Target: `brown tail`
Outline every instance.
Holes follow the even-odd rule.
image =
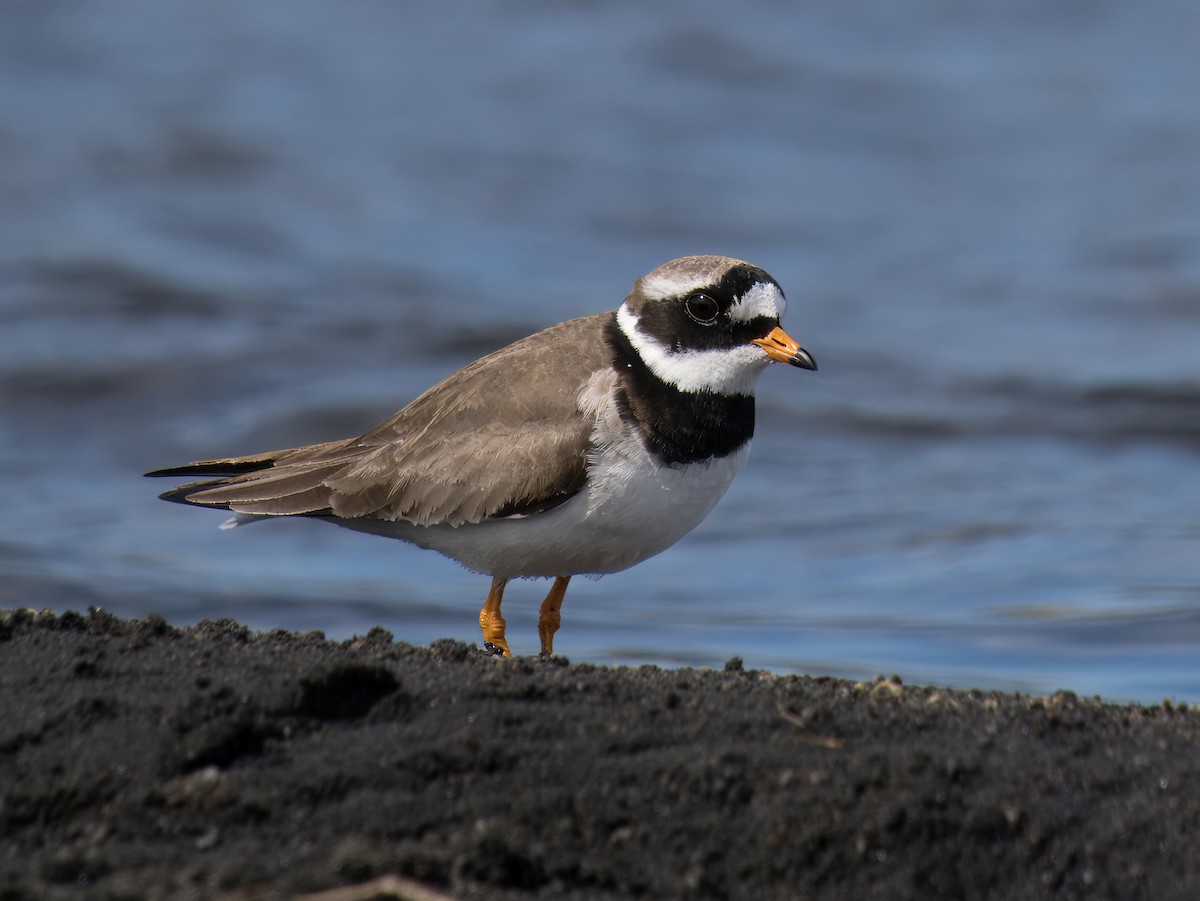
[[[192,504],[188,497],[204,487],[214,487],[222,482],[224,478],[243,475],[271,468],[274,464],[277,456],[274,452],[242,457],[194,462],[182,466],[159,469],[144,474],[148,477],[171,477],[190,476],[215,477],[210,481],[194,481],[174,488],[159,495],[160,499],[183,504]]]
[[[202,461],[186,464],[182,466],[160,469],[145,473],[145,477],[213,476],[218,477],[241,475],[269,468],[274,465],[275,459],[271,454],[240,458],[234,458],[223,460]]]
[[[304,514],[322,511],[327,507],[329,490],[322,481],[343,466],[347,459],[340,452],[345,451],[346,441],[337,441],[324,444],[237,457],[196,462],[145,473],[150,477],[200,476],[202,480],[189,482],[161,494],[159,498],[176,503],[238,510],[242,512],[274,514]],[[264,472],[279,467],[277,472]]]

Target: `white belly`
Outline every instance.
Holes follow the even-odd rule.
[[[346,520],[338,523],[347,527],[404,540],[441,552],[473,570],[506,578],[610,573],[624,570],[670,547],[699,524],[723,496],[748,455],[748,445],[728,457],[682,466],[662,467],[633,436],[627,436],[592,463],[586,488],[561,506],[543,513],[457,526],[416,526],[409,523],[372,520]]]

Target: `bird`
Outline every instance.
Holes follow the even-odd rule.
[[[568,582],[575,575],[597,576],[623,571],[669,548],[709,515],[747,459],[755,424],[754,388],[760,375],[774,361],[815,372],[817,363],[780,325],[787,304],[781,285],[762,268],[742,260],[712,255],[676,258],[638,278],[618,309],[561,322],[480,358],[431,387],[394,415],[358,437],[256,454],[200,461],[145,473],[152,477],[201,477],[160,494],[164,500],[234,512],[226,526],[290,516],[310,518],[434,550],[493,580],[479,616],[485,653],[511,657],[501,608],[505,587],[512,578],[553,578],[539,611],[540,655],[551,656]]]

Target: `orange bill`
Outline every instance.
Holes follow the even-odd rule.
[[[753,343],[761,347],[772,360],[787,363],[808,370],[816,371],[818,367],[812,356],[805,350],[780,327],[776,326],[766,337],[754,340]]]

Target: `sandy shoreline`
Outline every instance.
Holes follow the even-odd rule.
[[[1066,897],[1189,898],[1200,894],[1200,715],[1186,708],[1109,705],[1063,693],[1044,698],[742,671],[735,660],[724,671],[611,667],[483,658],[458,641],[410,647],[381,629],[344,644],[282,632],[255,634],[228,620],[175,630],[161,620],[5,612],[0,624],[0,898],[285,898],[396,874],[460,899]]]

